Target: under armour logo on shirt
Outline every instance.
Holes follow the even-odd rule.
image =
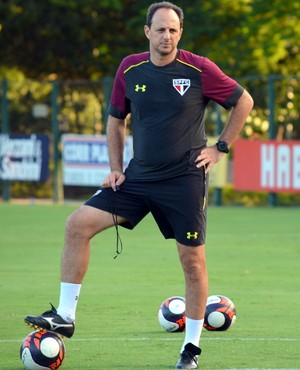
[[[141,85],[137,84],[135,86],[135,91],[137,92],[141,92],[139,91],[144,92],[146,91],[146,85],[144,85],[144,84],[140,86]]]

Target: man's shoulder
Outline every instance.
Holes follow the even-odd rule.
[[[188,51],[180,49],[178,54],[177,59],[178,60],[186,64],[198,69],[202,70],[207,64],[211,62],[208,58],[200,55],[198,55]]]
[[[147,51],[148,52],[144,52],[136,54],[132,54],[127,56],[123,59],[121,64],[124,71],[124,72],[131,68],[132,67],[139,65],[143,63],[147,63],[149,60],[149,52]]]

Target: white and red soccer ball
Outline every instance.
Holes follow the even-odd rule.
[[[219,295],[210,295],[207,300],[205,316],[204,321],[204,326],[207,330],[212,331],[223,331],[227,330],[235,323],[236,319],[236,309],[234,303],[230,299],[225,296]]]
[[[210,295],[207,300],[204,321],[204,327],[209,331],[224,331],[229,329],[236,321],[236,309],[234,304],[228,297],[221,295]],[[185,329],[186,316],[185,311],[185,298],[178,296],[173,296],[164,300],[160,306],[158,313],[158,320],[163,329],[168,332],[183,332]]]
[[[183,332],[185,329],[186,316],[185,313],[185,298],[178,296],[173,296],[164,300],[161,304],[158,313],[158,320],[163,329],[168,332]]]
[[[62,364],[64,360],[65,354],[65,346],[63,341],[60,336],[53,332],[49,331],[41,331],[37,330],[29,334],[23,341],[20,348],[20,357],[24,367],[28,370],[49,369],[54,370],[58,369]]]

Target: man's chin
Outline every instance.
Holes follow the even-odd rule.
[[[173,50],[174,49],[166,48],[161,48],[159,51],[161,56],[167,56],[172,54]]]

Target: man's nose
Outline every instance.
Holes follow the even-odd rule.
[[[164,39],[170,39],[170,31],[169,30],[165,30],[163,37],[164,35]]]

